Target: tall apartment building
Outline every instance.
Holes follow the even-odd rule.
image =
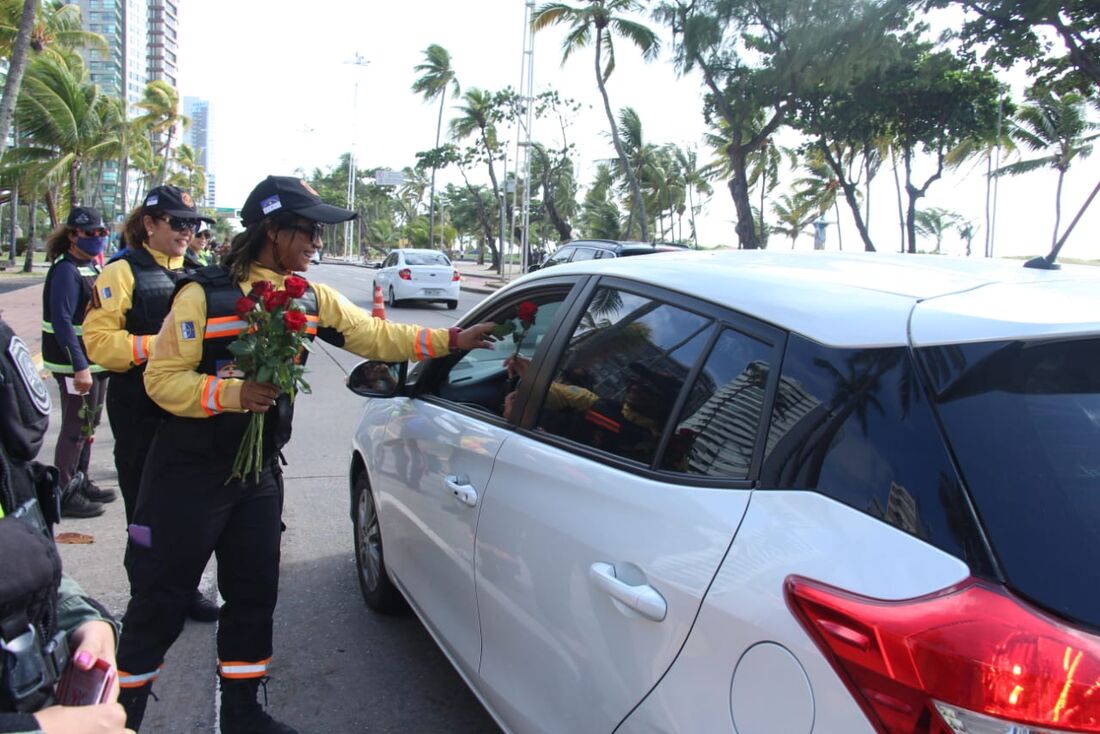
[[[84,53],[92,82],[100,86],[105,94],[125,98],[131,118],[142,113],[136,105],[141,101],[147,82],[160,78],[177,87],[178,0],[78,0],[83,27],[104,37],[108,47],[107,54],[87,48]],[[119,196],[117,166],[109,166],[105,172],[102,193],[102,205],[108,214],[124,212],[128,201],[135,199],[137,182],[132,176],[129,182],[127,196]]]
[[[212,122],[212,110],[208,100],[195,97],[184,97],[184,115],[190,119],[190,125],[185,134],[186,141],[198,155],[198,162],[204,169],[207,179],[207,187],[204,204],[208,206],[215,206],[215,179],[212,171],[213,165],[213,155],[211,147],[211,138],[209,133]]]
[[[178,5],[176,0],[148,0],[148,63],[147,72],[149,80],[164,80],[174,87],[178,87],[177,77],[178,29]]]

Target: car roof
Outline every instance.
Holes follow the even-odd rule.
[[[522,277],[517,283],[575,273],[619,276],[665,288],[720,304],[831,346],[917,346],[1051,336],[1094,335],[1100,333],[1100,268],[1070,265],[1054,271],[1024,268],[1020,261],[877,253],[808,253],[722,250],[657,253],[645,258],[620,258],[569,263]]]

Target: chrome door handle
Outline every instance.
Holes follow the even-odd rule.
[[[618,579],[613,565],[601,562],[595,562],[590,567],[589,576],[596,585],[615,599],[650,620],[660,622],[667,616],[667,603],[658,591],[647,584],[631,586]]]
[[[445,478],[445,484],[452,495],[461,502],[466,505],[472,507],[477,505],[478,499],[478,495],[476,490],[473,486],[469,484],[469,478],[465,475],[450,475]]]

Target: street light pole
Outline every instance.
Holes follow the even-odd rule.
[[[354,211],[355,205],[357,170],[356,144],[357,124],[358,75],[353,71],[354,78],[351,146],[348,163],[347,200],[347,209]],[[344,253],[346,257],[351,255],[353,251],[352,244],[353,236],[356,231],[353,220],[345,221],[344,235]],[[361,68],[367,65],[371,62],[363,58],[357,51],[353,60],[345,63]]]

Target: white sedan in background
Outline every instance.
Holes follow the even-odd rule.
[[[448,309],[457,309],[460,286],[460,275],[447,256],[439,251],[424,249],[394,249],[378,267],[375,282],[381,285],[388,306],[397,306],[403,301],[412,299],[445,303]]]

